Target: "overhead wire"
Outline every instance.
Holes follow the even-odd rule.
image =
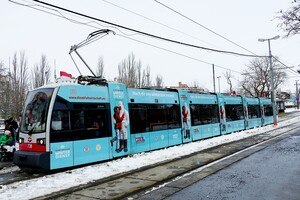
[[[58,9],[62,10],[66,12],[70,13],[87,18],[104,23],[114,26],[130,31],[146,36],[160,40],[161,40],[173,43],[180,45],[186,46],[198,49],[210,51],[227,54],[239,56],[250,57],[266,57],[264,56],[260,56],[245,54],[231,51],[227,51],[215,49],[210,48],[196,45],[184,42],[179,41],[164,37],[156,35],[128,27],[114,23],[104,20],[94,17],[84,14],[71,10],[51,4],[42,1],[36,0],[32,0],[32,1]]]
[[[172,30],[187,36],[191,38],[195,39],[202,42],[216,47],[216,45],[210,43],[200,39],[199,38],[189,34],[177,29],[165,24],[158,21],[152,19],[141,14],[128,9],[120,6],[114,3],[110,2],[106,0],[101,0],[104,2],[118,8],[123,10],[140,17],[155,23]]]
[[[50,14],[58,17],[60,16],[73,23],[78,24],[85,25],[95,23],[93,24],[97,24],[106,28],[113,28],[117,30],[123,34],[125,35],[132,36],[137,35],[137,33],[130,34],[126,33],[119,28],[118,27],[105,25],[95,21],[96,20],[93,20],[85,22],[80,22],[70,18],[65,17],[63,13],[62,15],[62,12],[56,9],[55,9],[41,5],[37,4],[30,4],[32,5],[24,4],[20,3],[14,0],[7,0],[18,5],[25,6],[25,7],[29,7],[32,9],[44,12],[48,14]],[[52,13],[48,11],[44,10],[43,9],[45,9],[53,11],[59,14],[59,15]],[[26,0],[20,0],[28,3],[30,1]],[[35,7],[41,7],[42,9],[37,8]],[[74,14],[73,15],[78,17],[78,15]],[[71,15],[72,15],[72,13],[68,13]]]
[[[127,39],[135,41],[152,47],[162,50],[178,55],[188,58],[192,60],[193,60],[206,64],[211,65],[214,63],[210,63],[206,61],[201,60],[197,58],[196,58],[174,51],[155,45],[142,41],[136,39],[130,38],[126,36],[121,36],[123,35],[115,34],[121,37],[127,38]],[[229,70],[236,73],[241,74],[243,73],[224,67],[215,64],[215,67],[217,67],[222,69]]]
[[[206,61],[183,54],[177,52],[166,48],[161,47],[145,42],[135,39],[129,37],[124,35],[118,34],[115,35],[140,43],[159,49],[172,53],[177,55],[191,59],[196,61],[201,62],[205,64],[211,65],[213,64]],[[100,29],[99,27],[92,25],[91,26],[91,22],[87,23],[78,21],[74,19],[69,18],[65,16],[60,12],[54,9],[50,9],[59,13],[60,14],[57,14],[50,12],[34,7],[32,7],[32,5],[29,5],[18,3],[17,4],[34,9],[39,11],[44,12],[51,15],[65,19],[71,22],[72,23],[88,26],[96,29]],[[236,73],[241,74],[243,73],[218,65],[215,64],[215,67],[227,70],[230,70]],[[78,68],[74,60],[71,55],[71,57],[77,68]],[[94,23],[97,24],[100,26],[103,26],[97,22]],[[11,1],[13,3],[15,3],[16,2],[12,0],[8,0]],[[40,6],[38,5],[33,5],[35,6]],[[22,1],[27,1],[25,0],[24,0]]]
[[[271,56],[281,64],[284,66],[285,66],[285,68],[298,75],[299,77],[300,75],[300,73],[292,69],[290,69],[292,68],[288,66],[281,61],[277,58],[273,56]]]
[[[96,26],[91,25],[91,23],[95,23],[101,26],[107,27],[109,27],[94,21],[84,22],[80,22],[76,20],[66,17],[58,10],[51,8],[45,7],[37,4],[25,5],[27,4],[22,4],[18,2],[11,0],[9,0],[10,2],[15,3],[19,5],[25,6],[41,11],[55,16],[64,18],[73,23],[81,24],[82,25],[86,25],[95,28],[99,29],[99,27],[94,27]],[[175,52],[175,51],[165,49],[157,46],[156,48],[160,48],[167,51],[172,52],[178,55],[195,60],[197,60],[201,62],[202,60],[189,56]],[[34,6],[38,6],[43,8],[45,9],[49,9],[58,13],[59,13],[59,15],[40,9],[34,7]],[[230,70],[237,73],[242,74],[241,72],[235,71],[231,69],[226,68],[219,65],[215,65],[215,66],[223,69]],[[112,26],[108,26],[114,28],[115,28],[122,33],[126,35],[130,35],[123,32],[118,29],[118,27]],[[284,65],[287,69],[292,70],[286,66],[288,65],[286,65],[280,61],[280,63]],[[205,61],[203,63],[212,65],[212,64]],[[293,70],[292,71],[298,75],[300,74]],[[258,57],[269,57],[267,56],[255,56]],[[129,39],[134,40],[134,39],[127,37],[127,39]],[[142,41],[135,40],[138,42],[142,43]],[[80,17],[82,17],[87,18],[84,15]],[[33,0],[33,1],[40,2],[40,1]],[[25,0],[24,0],[22,1],[29,2]],[[77,16],[79,15],[75,14],[73,14]],[[72,14],[73,11],[71,11],[71,13]],[[66,11],[69,13],[70,13],[70,12]],[[146,44],[149,45],[151,44]]]
[[[242,46],[231,40],[225,37],[209,28],[190,18],[183,14],[178,11],[177,11],[169,6],[168,6],[165,4],[164,4],[157,0],[153,0],[157,3],[168,9],[185,18],[201,27],[216,35],[233,44],[250,53],[257,56],[257,54],[256,54]]]
[[[185,15],[176,10],[165,4],[157,0],[154,0],[155,2],[168,9],[175,13],[192,22],[203,28],[216,35],[233,44],[248,52],[253,54],[254,55],[258,55],[253,52],[242,46],[220,34],[205,26]],[[300,75],[299,73],[291,69],[287,65],[282,62],[277,58],[273,56],[273,58],[279,62],[286,67],[286,69],[290,70],[295,73],[299,75]]]

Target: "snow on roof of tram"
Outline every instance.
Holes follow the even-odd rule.
[[[57,82],[55,83],[50,83],[46,85],[44,85],[38,88],[54,88],[65,85],[80,85],[78,83],[72,82]],[[37,89],[36,87],[35,89]]]

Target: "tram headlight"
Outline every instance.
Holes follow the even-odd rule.
[[[45,145],[45,139],[38,139],[37,142],[38,143],[41,145]]]
[[[19,138],[19,142],[20,144],[24,142],[24,139],[23,138]]]

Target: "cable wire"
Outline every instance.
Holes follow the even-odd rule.
[[[153,0],[157,3],[170,10],[183,17],[196,24],[218,36],[231,43],[237,46],[250,53],[254,55],[258,55],[240,45],[229,39],[212,30],[196,21],[192,19],[170,7],[162,3],[157,0]]]
[[[201,60],[197,58],[196,58],[174,51],[161,47],[145,42],[135,39],[125,36],[117,34],[116,35],[118,36],[141,43],[158,49],[162,50],[178,55],[188,58],[192,60],[193,60],[206,64],[211,65],[214,63],[210,63],[206,61]],[[243,73],[224,67],[223,67],[219,65],[214,64],[215,66],[216,67],[227,70],[229,70],[236,73],[241,74]]]
[[[217,47],[216,45],[210,43],[200,39],[194,36],[177,29],[162,23],[158,21],[152,19],[143,15],[128,9],[120,6],[114,3],[110,2],[106,0],[101,0],[104,2],[111,5],[123,10],[124,10],[135,15],[150,21],[160,25],[162,26],[170,29],[177,32],[192,38],[207,44]]]
[[[37,0],[32,0],[32,1],[51,7],[62,10],[66,12],[70,13],[87,18],[114,26],[130,31],[138,33],[142,35],[143,35],[157,39],[173,43],[190,47],[204,50],[216,52],[221,53],[229,54],[238,56],[251,57],[266,57],[264,56],[251,55],[247,54],[239,53],[230,51],[226,51],[222,50],[214,49],[206,47],[194,45],[192,44],[179,41],[171,39],[156,35],[145,32],[131,28],[121,25],[104,20],[94,17],[84,14],[74,11],[61,7],[41,1]]]
[[[65,16],[60,12],[54,9],[50,9],[59,13],[59,14],[52,13],[32,6],[40,6],[38,5],[32,4],[34,5],[28,5],[19,3],[12,0],[8,0],[12,2],[12,3],[16,3],[19,5],[25,6],[39,11],[44,12],[51,15],[68,20],[69,21],[72,23],[88,26],[97,29],[101,29],[98,27],[90,24],[93,22],[91,21],[87,23],[78,21]],[[187,58],[200,62],[204,63],[205,64],[211,65],[213,64],[206,61],[205,61],[183,54],[161,47],[145,42],[135,39],[129,37],[124,35],[116,34],[117,36],[140,43],[168,52]],[[239,74],[243,74],[242,73],[225,67],[215,64],[215,67],[223,69],[232,71]],[[75,61],[71,55],[70,55],[73,62],[75,63],[76,67],[80,74],[81,74]],[[79,45],[87,40],[84,40],[77,45]],[[94,23],[102,26],[102,25],[97,22]],[[28,1],[24,0],[22,0],[26,2]]]
[[[299,72],[296,71],[292,69],[285,64],[277,58],[273,56],[271,56],[281,64],[286,67],[286,69],[290,70],[291,71],[299,76],[300,76]]]

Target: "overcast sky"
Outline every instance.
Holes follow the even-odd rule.
[[[179,81],[186,83],[198,82],[203,88],[213,89],[211,65],[199,61],[203,61],[236,71],[242,72],[252,58],[235,56],[211,52],[178,45],[150,38],[128,31],[111,27],[106,24],[88,23],[96,27],[114,30],[117,34],[110,34],[99,40],[78,50],[89,65],[95,68],[99,56],[103,56],[105,67],[104,71],[106,78],[111,80],[118,75],[117,65],[132,52],[142,63],[143,67],[150,66],[153,79],[158,74],[163,75],[165,87],[177,85]],[[51,66],[56,62],[57,74],[60,70],[68,72],[75,76],[79,75],[68,53],[71,46],[80,42],[86,38],[88,34],[98,29],[84,25],[73,23],[67,20],[26,7],[14,4],[6,0],[2,0],[0,4],[0,23],[1,27],[0,36],[0,60],[7,66],[14,53],[24,50],[28,59],[28,63],[30,67],[39,61],[42,54],[46,55]],[[284,36],[277,26],[280,20],[275,19],[281,9],[285,10],[291,5],[289,0],[253,0],[249,1],[233,0],[222,1],[196,0],[181,1],[177,0],[160,0],[160,1],[219,34],[231,40],[258,55],[268,55],[268,49],[267,42],[258,42],[258,38],[269,38],[277,35]],[[47,2],[118,24],[153,34],[196,45],[248,54],[250,53],[225,40],[218,36],[170,11],[153,0],[91,0],[87,1],[71,0],[48,0]],[[279,39],[271,42],[272,54],[278,56],[287,66],[298,66],[300,62],[300,34],[286,39]],[[290,76],[283,89],[294,91],[294,81],[300,78],[286,70]],[[221,90],[229,89],[224,77],[225,70],[216,67],[216,76],[221,76]],[[85,23],[92,21],[63,13],[60,13],[65,17],[72,18]],[[133,40],[137,40],[178,53],[176,54],[141,43]],[[85,66],[77,59],[81,72],[89,74]],[[241,75],[233,72],[235,78],[234,83],[234,89]],[[31,1],[16,0],[17,2],[31,5],[36,4]],[[148,18],[147,19],[119,8],[119,6]],[[196,59],[191,59],[177,54],[182,54]]]

